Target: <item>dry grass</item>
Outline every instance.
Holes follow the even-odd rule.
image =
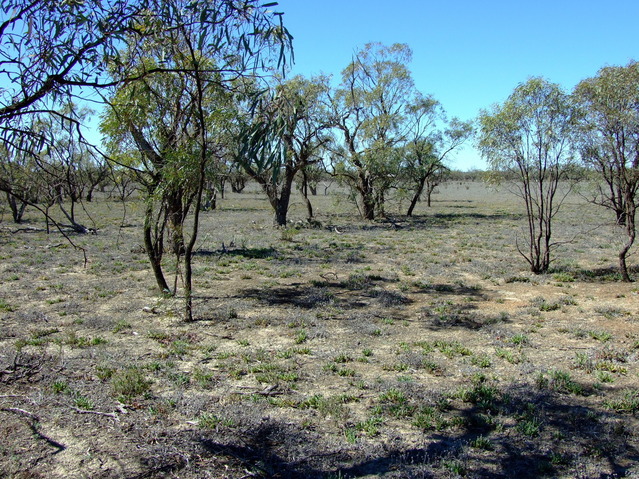
[[[559,249],[552,274],[532,276],[513,246],[523,223],[517,199],[479,184],[442,185],[431,210],[423,207],[412,220],[397,214],[387,221],[361,223],[341,192],[314,198],[322,227],[283,231],[273,229],[267,203],[257,191],[226,197],[218,211],[205,213],[195,270],[195,322],[186,324],[179,319],[180,298],[159,298],[140,245],[140,205],[129,201],[125,217],[121,205],[104,201],[85,205],[98,227],[98,236],[74,237],[88,252],[89,264],[57,234],[45,235],[40,220],[34,216],[22,232],[5,220],[0,233],[0,322],[0,437],[0,477],[345,477],[636,477],[639,457],[637,434],[639,322],[637,285],[619,283],[614,269],[617,239],[603,212],[573,196],[558,218],[557,239],[575,239]],[[301,201],[292,205],[291,219],[304,217]]]

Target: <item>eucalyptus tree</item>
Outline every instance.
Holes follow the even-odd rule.
[[[80,88],[91,88],[104,86],[105,58],[118,57],[118,44],[130,35],[144,35],[144,29],[151,24],[151,1],[114,0],[107,2],[62,1],[54,0],[5,0],[0,8],[0,103],[0,135],[7,145],[14,148],[26,147],[25,138],[33,134],[28,118],[42,115],[45,111],[57,117],[64,114],[56,110],[56,104],[68,103],[73,96],[81,93]]]
[[[119,165],[134,169],[145,183],[147,204],[144,231],[145,245],[159,289],[175,293],[176,281],[172,292],[161,270],[165,228],[170,229],[173,249],[178,265],[182,260],[185,303],[184,318],[192,320],[192,258],[199,227],[199,218],[208,171],[212,161],[227,153],[228,145],[222,143],[229,137],[219,133],[233,121],[229,91],[243,83],[239,79],[267,74],[270,65],[274,68],[283,67],[290,45],[291,37],[281,23],[281,15],[269,9],[276,4],[264,4],[250,0],[238,2],[232,0],[196,2],[185,0],[165,0],[163,10],[178,27],[130,44],[120,56],[124,60],[113,65],[114,76],[120,77],[124,67],[136,81],[121,83],[110,100],[111,108],[103,122],[103,131],[109,134],[111,148]],[[188,214],[191,218],[189,232],[184,231]]]
[[[398,157],[396,148],[405,140],[405,110],[414,93],[414,84],[407,66],[413,53],[406,44],[395,44],[390,47],[371,42],[355,55],[354,60],[342,71],[342,81],[330,99],[332,125],[338,132],[339,140],[332,154],[334,172],[345,180],[356,194],[362,216],[370,220],[374,219],[385,189],[398,170]],[[376,187],[382,188],[381,192],[376,192]]]
[[[619,270],[624,281],[631,280],[627,264],[627,256],[635,241],[636,235],[636,216],[639,200],[639,64],[633,60],[628,65],[601,68],[595,77],[584,80],[577,85],[573,94],[581,109],[583,117],[580,123],[579,147],[582,159],[587,167],[596,171],[598,175],[593,202],[609,209],[614,213],[616,224],[624,230],[626,239],[618,253]]]
[[[48,223],[57,221],[49,214],[51,206],[56,205],[69,224],[58,224],[62,227],[71,228],[74,232],[83,234],[94,230],[79,223],[76,218],[77,208],[88,185],[84,172],[89,167],[94,164],[92,153],[88,147],[80,141],[76,132],[76,121],[81,122],[91,113],[86,108],[80,109],[71,104],[60,110],[60,116],[43,115],[39,117],[31,116],[29,128],[33,139],[40,135],[49,140],[30,144],[29,150],[8,147],[6,143],[2,145],[4,155],[0,162],[0,187],[7,195],[14,217],[14,221],[19,222],[26,206],[30,205],[40,210],[44,215]]]
[[[286,226],[289,204],[295,178],[299,171],[303,175],[306,168],[318,162],[330,139],[327,131],[330,127],[322,98],[327,94],[328,80],[324,77],[315,77],[308,79],[301,76],[297,76],[289,80],[280,82],[273,87],[269,98],[264,98],[259,109],[254,110],[248,129],[249,134],[238,154],[238,162],[248,174],[252,178],[263,188],[274,211],[274,226]],[[270,130],[271,134],[264,134]]]
[[[574,157],[571,143],[574,133],[577,114],[571,99],[558,85],[541,78],[532,78],[517,87],[503,104],[494,106],[490,111],[482,111],[479,117],[479,147],[483,157],[487,159],[491,167],[514,178],[514,192],[523,199],[526,208],[527,228],[527,246],[523,248],[517,241],[517,249],[529,264],[533,273],[543,273],[548,270],[551,260],[551,250],[557,245],[551,242],[552,222],[569,190],[569,184],[562,192],[560,188],[561,182],[569,179],[567,173],[574,164]]]
[[[14,223],[21,224],[26,209],[29,204],[38,202],[39,195],[37,183],[33,179],[33,172],[34,166],[32,157],[23,152],[4,148],[4,145],[0,145],[0,189],[4,194],[11,211]]]
[[[445,164],[446,157],[470,138],[474,130],[471,122],[464,122],[456,118],[447,122],[443,108],[438,101],[431,97],[418,94],[415,99],[408,107],[406,112],[408,127],[407,139],[404,149],[404,160],[402,174],[406,190],[411,192],[411,199],[406,215],[411,216],[425,189],[427,200],[427,205],[431,206],[431,196],[435,187],[442,179],[448,169]]]

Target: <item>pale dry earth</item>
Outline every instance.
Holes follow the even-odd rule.
[[[556,239],[565,243],[556,252],[551,274],[534,276],[514,245],[521,240],[524,220],[518,198],[480,183],[451,183],[441,186],[431,209],[421,204],[414,218],[405,218],[393,204],[388,221],[361,222],[344,192],[332,186],[328,196],[312,197],[321,226],[273,229],[267,203],[258,191],[227,195],[216,211],[205,212],[195,265],[196,321],[187,324],[180,319],[181,297],[159,298],[141,246],[141,205],[131,200],[125,206],[104,199],[84,205],[99,234],[71,238],[87,252],[88,261],[58,233],[45,234],[43,222],[33,212],[25,226],[12,225],[5,211],[0,227],[0,438],[0,477],[178,477],[182,478],[301,477],[639,477],[638,425],[639,287],[619,282],[615,271],[617,247],[621,239],[605,212],[572,193],[555,224]],[[304,217],[303,203],[295,198],[290,217],[296,222]],[[174,271],[173,260],[167,257],[167,271]]]

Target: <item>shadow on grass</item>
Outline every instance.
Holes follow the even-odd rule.
[[[340,308],[354,309],[370,306],[370,301],[376,301],[380,305],[386,307],[398,306],[412,302],[411,300],[400,293],[377,288],[371,289],[347,288],[341,283],[322,282],[320,286],[306,285],[300,283],[284,286],[272,287],[264,289],[252,288],[239,291],[238,296],[245,298],[255,299],[269,306],[292,306],[307,309],[313,309],[332,304]]]
[[[201,477],[203,471],[214,475],[224,472],[225,477],[252,477],[275,478],[440,477],[511,478],[568,477],[610,478],[625,477],[635,472],[639,457],[636,438],[632,432],[636,425],[634,416],[614,413],[594,406],[582,397],[530,386],[511,386],[500,390],[487,382],[476,382],[462,398],[454,399],[442,413],[448,422],[441,426],[425,424],[420,446],[409,446],[397,436],[395,441],[378,441],[358,432],[355,442],[348,442],[345,436],[339,441],[339,432],[328,439],[320,433],[266,415],[253,428],[226,427],[214,430],[187,431],[175,432],[164,439],[164,448],[178,449],[173,466],[165,460],[139,477],[159,477],[159,473],[179,473],[182,478]],[[385,416],[384,425],[392,425],[392,418]],[[244,414],[251,415],[250,406]]]
[[[582,269],[575,272],[577,279],[588,282],[622,282],[622,277],[617,267],[608,267],[606,268]],[[635,277],[635,281],[639,272],[639,265],[628,267],[628,271],[630,275]]]
[[[194,254],[197,256],[202,256],[206,257],[211,256],[217,256],[222,257],[227,256],[236,257],[240,257],[248,259],[263,259],[276,257],[278,253],[276,249],[271,247],[266,248],[241,248],[210,250],[199,250]]]

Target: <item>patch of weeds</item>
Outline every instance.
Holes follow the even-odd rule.
[[[290,359],[292,356],[293,358],[294,352],[291,350],[284,350],[286,351],[281,351],[276,354],[276,357],[283,359]]]
[[[250,344],[250,342],[246,339],[240,339],[236,341],[240,346],[244,347],[248,347]]]
[[[623,351],[616,350],[607,346],[605,346],[601,349],[595,352],[595,359],[599,360],[614,361],[624,363],[627,361],[627,357],[628,353]]]
[[[588,333],[588,335],[593,339],[598,340],[596,341],[606,342],[613,338],[612,337],[612,336],[609,332],[601,330],[590,330],[586,332]]]
[[[308,339],[308,334],[305,329],[301,329],[297,331],[297,332],[294,339],[296,345],[297,344],[301,344],[305,343]]]
[[[294,237],[300,232],[299,229],[293,227],[291,228],[286,228],[281,230],[281,240],[284,241],[288,242],[292,242],[294,241]]]
[[[215,429],[222,422],[215,414],[203,412],[200,415],[197,420],[198,426],[203,429]]]
[[[564,296],[560,298],[559,297],[558,303],[563,306],[573,306],[577,305],[577,303],[575,299],[571,296]]]
[[[530,339],[524,334],[519,333],[521,334],[516,334],[511,337],[508,341],[513,344],[518,346],[522,346],[527,345],[530,343]]]
[[[213,372],[200,368],[195,368],[192,374],[193,379],[200,387],[205,388],[210,387],[213,382],[214,376]]]
[[[595,376],[598,381],[602,383],[610,383],[614,382],[614,376],[608,372],[599,370],[595,372]]]
[[[428,353],[433,351],[435,350],[432,344],[427,341],[419,341],[413,343],[414,346],[421,347],[424,353]]]
[[[169,380],[179,387],[187,387],[190,382],[190,377],[188,373],[182,372],[171,372],[168,376]],[[232,373],[236,371],[230,371],[229,373],[234,379],[238,379]],[[242,370],[242,374],[246,374],[246,372]]]
[[[441,413],[433,407],[429,406],[421,406],[414,415],[413,420],[411,424],[415,427],[425,431],[428,430],[441,430],[446,429],[449,425],[448,421],[446,421]]]
[[[459,476],[463,476],[467,475],[467,471],[466,467],[463,462],[457,459],[448,459],[446,460],[442,460],[441,464],[443,468],[447,470],[452,474]]]
[[[537,414],[535,405],[531,403],[527,403],[523,412],[517,416],[517,422],[514,429],[521,434],[530,437],[535,437],[539,435],[542,423]]]
[[[472,352],[467,348],[457,341],[450,341],[438,340],[433,343],[433,346],[439,350],[443,354],[450,359],[454,358],[456,356],[471,356]]]
[[[604,306],[600,307],[597,307],[593,310],[597,313],[603,315],[607,319],[612,319],[626,314],[624,311],[615,307]]]
[[[168,349],[168,354],[174,356],[181,357],[186,355],[189,351],[191,347],[190,342],[183,340],[179,339],[171,342]]]
[[[462,387],[452,394],[452,397],[459,399],[464,402],[475,404],[479,407],[485,409],[490,409],[498,398],[499,392],[497,388],[489,384],[485,375],[481,374],[476,374],[472,380],[473,386],[470,388],[466,387]]]
[[[101,365],[96,367],[96,374],[98,378],[102,381],[106,381],[110,379],[116,371],[116,369],[108,366],[101,366]]]
[[[339,369],[339,368],[336,364],[332,363],[328,363],[323,366],[323,370],[327,372],[331,372],[336,373]]]
[[[487,354],[480,354],[478,355],[473,355],[470,360],[472,364],[478,367],[483,368],[489,368],[492,364],[492,362],[490,358]]]
[[[561,304],[558,302],[548,302],[543,298],[539,297],[532,300],[531,304],[540,310],[540,311],[545,312],[555,311],[561,309]]]
[[[355,428],[349,428],[351,427],[344,429],[344,436],[346,440],[349,444],[355,444],[357,440],[357,432]]]
[[[353,377],[356,375],[356,371],[353,369],[347,368],[343,368],[337,371],[338,376],[345,377]]]
[[[31,334],[32,338],[36,339],[46,337],[59,332],[60,330],[57,328],[47,328],[43,329],[38,329],[32,332]]]
[[[576,352],[575,361],[575,367],[584,371],[590,374],[595,368],[594,362],[588,353],[582,352]]]
[[[496,348],[495,353],[497,357],[504,359],[511,364],[520,364],[523,360],[523,355],[516,353],[510,349]]]
[[[505,283],[529,283],[530,279],[526,277],[520,276],[513,276],[505,279]]]
[[[557,370],[553,370],[548,373],[548,378],[542,373],[539,374],[536,380],[537,386],[541,389],[548,388],[556,392],[579,395],[586,395],[583,386],[573,380],[568,372]]]
[[[166,345],[171,342],[173,338],[170,334],[163,331],[155,330],[151,330],[147,332],[147,337],[156,341],[161,344]]]
[[[517,422],[515,429],[521,434],[530,437],[535,437],[539,435],[541,427],[541,422],[538,418],[534,417],[524,417]]]
[[[130,323],[129,323],[125,320],[119,320],[113,328],[112,331],[114,333],[118,333],[125,330],[133,328],[132,327]]]
[[[343,398],[333,397],[326,398],[322,395],[316,394],[298,404],[298,407],[303,409],[307,408],[316,409],[323,417],[330,416],[337,419],[344,419],[348,414],[348,410],[344,405]]]
[[[628,373],[626,368],[615,363],[611,361],[597,361],[595,364],[595,369],[598,371],[605,371],[609,372],[624,375]]]
[[[50,340],[44,337],[39,338],[19,339],[15,341],[14,346],[19,353],[24,347],[29,346],[34,346],[38,347],[47,345]]]
[[[64,341],[64,344],[80,348],[86,348],[84,347],[94,346],[107,343],[107,340],[103,338],[98,336],[93,338],[89,338],[80,336],[79,337],[75,331],[69,331],[66,338]]]
[[[421,367],[430,373],[437,376],[443,374],[444,370],[442,366],[435,362],[425,357],[421,363]]]
[[[338,364],[342,363],[352,362],[353,358],[347,354],[343,353],[336,356],[332,359],[333,362]]]
[[[639,391],[631,390],[626,391],[621,399],[613,400],[606,401],[604,404],[606,408],[610,409],[616,412],[625,413],[633,413],[639,411]]]
[[[368,419],[364,421],[358,422],[355,426],[356,430],[364,433],[369,437],[376,437],[379,433],[379,428],[383,423],[383,419],[378,416],[373,416]]]
[[[483,450],[490,451],[494,449],[494,445],[486,436],[481,435],[476,438],[470,441],[470,446],[474,448]]]
[[[409,369],[409,365],[405,363],[401,362],[397,363],[389,364],[382,365],[382,369],[386,371],[390,371],[403,372],[408,370]]]
[[[558,272],[553,274],[553,279],[558,282],[566,283],[570,282],[574,282],[575,280],[574,276],[572,274],[565,272]]]
[[[79,394],[76,394],[73,401],[75,406],[80,409],[85,410],[92,410],[96,407],[91,399]]]
[[[141,395],[147,392],[150,388],[152,382],[145,377],[141,370],[135,367],[129,367],[113,374],[111,378],[111,385],[115,394],[122,397],[129,399],[133,397]]]
[[[69,391],[69,387],[66,381],[60,380],[56,380],[52,385],[52,391],[56,394],[61,394]]]

